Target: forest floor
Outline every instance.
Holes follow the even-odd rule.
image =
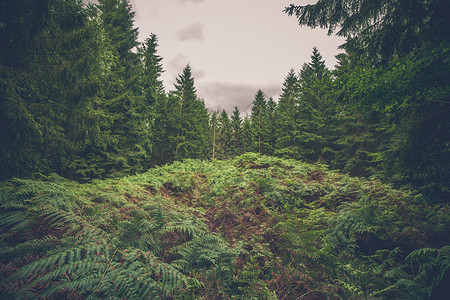
[[[390,299],[436,298],[445,291],[444,282],[449,279],[450,253],[449,233],[450,217],[448,205],[429,206],[410,191],[396,190],[377,181],[354,178],[329,170],[324,166],[253,154],[246,154],[230,160],[216,161],[187,160],[152,169],[143,174],[116,179],[100,180],[84,184],[66,180],[54,174],[43,181],[15,179],[1,184],[0,201],[0,290],[7,299],[27,298],[118,299],[363,299],[373,298]]]

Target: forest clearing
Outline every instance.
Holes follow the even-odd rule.
[[[159,53],[159,37],[152,33],[141,42],[134,24],[136,0],[4,0],[0,7],[0,298],[5,299],[320,299],[442,299],[449,296],[450,268],[450,60],[448,3],[444,0],[387,0],[321,0],[309,5],[290,5],[283,10],[285,18],[295,18],[300,26],[323,29],[345,39],[334,68],[328,67],[318,47],[309,48],[311,58],[298,69],[287,70],[277,99],[257,87],[253,97],[231,110],[212,108],[199,95],[195,76],[203,76],[188,63],[179,69],[172,88],[165,86],[161,77],[164,71],[163,57]],[[177,8],[202,9],[213,2],[176,0]],[[237,68],[240,63],[228,61],[225,49],[219,59]],[[261,72],[271,73],[261,60]],[[205,30],[198,22],[194,30]],[[275,61],[283,52],[269,58]],[[239,84],[233,93],[240,94]]]

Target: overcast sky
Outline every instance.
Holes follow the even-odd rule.
[[[262,89],[267,96],[278,99],[284,79],[291,68],[299,71],[303,63],[309,62],[313,47],[317,46],[324,58],[328,67],[333,68],[336,62],[334,56],[339,53],[338,46],[345,41],[341,38],[327,35],[325,30],[300,27],[295,17],[290,17],[281,11],[292,3],[299,5],[311,4],[318,1],[298,0],[129,0],[135,12],[135,26],[139,28],[139,40],[143,41],[153,33],[157,35],[159,42],[158,54],[163,58],[164,73],[162,79],[167,90],[173,90],[175,79],[189,62],[193,72],[198,96],[203,99],[209,108],[223,108],[231,112],[236,105],[241,110],[245,110],[253,100],[258,89]]]

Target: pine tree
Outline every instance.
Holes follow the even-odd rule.
[[[271,155],[273,155],[275,151],[276,144],[277,138],[277,130],[276,132],[277,124],[277,120],[276,116],[277,104],[273,99],[271,96],[267,102],[267,117],[266,119],[268,136],[267,143],[267,150],[266,154]]]
[[[216,137],[216,149],[217,157],[221,159],[226,159],[231,157],[232,141],[232,127],[227,112],[223,109],[218,118],[218,134]]]
[[[300,158],[310,162],[315,162],[322,159],[322,150],[325,146],[325,133],[324,129],[325,123],[325,108],[327,100],[326,97],[326,82],[330,80],[329,73],[326,69],[322,57],[316,48],[314,48],[310,64],[304,64],[300,72],[299,77],[300,95],[298,105],[298,112],[299,114],[297,119],[299,132],[298,137]]]
[[[139,55],[133,50],[137,49],[138,43],[137,39],[138,35],[138,29],[134,27],[134,19],[135,13],[133,12],[128,0],[99,0],[98,8],[102,19],[102,23],[107,33],[108,37],[118,56],[118,60],[115,66],[115,72],[123,82],[124,88],[127,90],[133,90],[136,84],[138,77],[138,71],[136,67],[138,65]]]
[[[162,59],[157,53],[158,41],[156,34],[151,34],[149,38],[147,38],[140,49],[140,54],[142,58],[144,71],[143,69],[142,87],[144,88],[144,92],[146,103],[150,106],[155,106],[160,99],[160,98],[164,96],[164,88],[163,83],[160,78],[163,72],[163,68],[161,63]]]
[[[315,79],[322,80],[323,77],[327,71],[325,64],[325,62],[317,47],[313,47],[313,52],[311,58],[311,62],[307,65],[312,69],[314,76]]]
[[[113,74],[109,81],[105,82],[102,105],[107,112],[112,123],[109,129],[114,138],[108,146],[100,151],[99,155],[104,160],[100,163],[108,176],[118,176],[140,172],[150,166],[150,156],[153,145],[151,133],[151,116],[149,120],[150,109],[143,93],[145,89],[141,84],[147,84],[139,79],[144,78],[143,74],[145,66],[141,63],[137,49],[138,43],[137,39],[138,31],[134,26],[134,13],[128,0],[100,0],[97,6],[102,24],[116,56],[114,63],[111,69]]]
[[[13,67],[24,66],[25,61],[23,60],[35,46],[36,39],[48,28],[49,22],[52,16],[49,7],[49,1],[40,1],[26,0],[20,1],[6,0],[1,3],[0,18],[2,25],[0,28],[0,42],[1,46],[0,57],[0,61],[3,66]]]
[[[212,159],[213,161],[216,157],[216,139],[218,132],[218,113],[217,111],[213,111],[210,115],[211,123],[211,128],[212,134],[211,132],[212,146]]]
[[[241,152],[243,153],[253,151],[253,140],[252,125],[251,118],[247,116],[245,116],[242,122],[241,131]]]
[[[29,3],[25,2],[9,1],[2,4],[2,13],[5,17],[2,21],[1,38],[9,40],[2,45],[1,58],[1,110],[0,124],[2,139],[0,150],[2,159],[0,165],[3,176],[30,176],[33,172],[46,173],[57,172],[73,178],[75,170],[71,170],[70,165],[81,154],[91,148],[105,144],[106,137],[100,128],[102,120],[96,104],[104,74],[108,74],[111,63],[112,54],[100,24],[91,10],[82,6],[80,2],[75,0],[66,1],[41,1]]]
[[[403,56],[419,48],[426,47],[430,44],[438,45],[449,37],[450,19],[446,11],[448,3],[444,0],[424,1],[401,0],[385,1],[359,0],[344,1],[338,0],[319,0],[316,4],[312,5],[297,6],[292,4],[283,11],[289,15],[295,15],[300,25],[305,25],[312,28],[319,27],[328,29],[328,34],[333,34],[337,29],[337,35],[347,37],[346,42],[343,47],[347,49],[358,49],[367,53],[365,59],[375,62],[385,62],[396,56]]]
[[[266,105],[267,105],[264,93],[259,89],[255,95],[253,103],[251,116],[251,120],[253,137],[253,141],[252,150],[259,153],[263,153],[264,147],[264,136],[265,138],[264,131],[265,125],[264,123],[267,109]]]
[[[191,67],[188,65],[183,69],[183,73],[177,77],[175,87],[176,89],[175,94],[178,99],[178,106],[175,113],[178,119],[177,124],[176,140],[175,159],[190,158],[201,158],[206,156],[207,150],[203,147],[207,142],[207,131],[209,119],[204,103],[197,98],[196,91],[194,84],[194,79],[192,76]]]
[[[277,131],[276,154],[283,157],[296,158],[297,145],[298,125],[297,119],[298,115],[299,87],[298,82],[298,78],[295,73],[294,69],[291,69],[285,79],[279,100],[276,114],[277,120]]]
[[[242,153],[241,147],[242,145],[241,134],[242,128],[242,119],[241,119],[239,110],[237,106],[235,106],[233,112],[231,116],[232,140],[232,149],[233,147],[232,154],[234,155],[238,155]]]
[[[448,180],[443,180],[450,161],[445,155],[448,151],[448,135],[444,132],[449,131],[449,116],[448,102],[449,86],[448,81],[443,80],[449,73],[449,64],[445,57],[449,55],[449,48],[444,43],[430,51],[418,51],[392,61],[385,66],[374,67],[367,62],[360,61],[360,53],[355,51],[340,56],[339,67],[334,73],[335,79],[333,96],[337,103],[344,105],[340,137],[336,139],[336,152],[335,161],[338,166],[353,175],[364,176],[374,175],[397,185],[407,184],[420,190],[428,201],[439,202],[448,197]]]
[[[169,119],[168,121],[167,101],[164,90],[163,82],[161,81],[160,77],[163,72],[163,68],[161,63],[162,59],[157,53],[158,41],[156,34],[152,34],[143,43],[139,50],[143,66],[142,80],[141,85],[143,89],[144,102],[142,100],[143,108],[142,112],[145,116],[145,122],[146,128],[143,129],[151,134],[152,149],[151,160],[152,164],[162,164],[168,161],[167,155],[167,151],[170,147],[167,142],[167,134]]]
[[[161,165],[175,161],[175,156],[177,141],[177,132],[179,119],[178,115],[180,98],[172,91],[167,96],[160,101],[156,107],[154,127],[154,145],[152,153],[152,163],[156,165]]]

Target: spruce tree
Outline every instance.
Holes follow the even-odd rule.
[[[203,147],[207,142],[208,114],[204,103],[197,98],[194,82],[190,65],[187,65],[183,70],[182,74],[177,77],[175,87],[176,89],[175,94],[178,100],[178,106],[176,111],[174,112],[177,116],[177,125],[176,140],[175,159],[190,158],[201,158],[206,157],[207,150]]]
[[[293,68],[291,69],[285,79],[279,100],[276,114],[277,118],[277,131],[276,154],[283,157],[296,158],[296,156],[298,141],[296,141],[298,133],[298,120],[297,122],[298,114],[299,88],[298,78]]]
[[[128,0],[100,0],[97,6],[102,24],[116,56],[111,69],[113,76],[104,83],[104,99],[102,104],[112,122],[110,129],[114,140],[98,154],[104,158],[102,164],[108,176],[118,176],[140,172],[150,166],[150,157],[153,145],[151,133],[151,119],[147,102],[143,93],[145,82],[142,82],[144,67],[139,58],[139,54],[137,50],[138,43],[137,39],[138,31],[134,26],[134,13]]]
[[[266,154],[271,155],[273,155],[275,151],[276,144],[277,138],[277,133],[276,129],[278,125],[277,119],[276,116],[277,104],[273,99],[271,96],[267,102],[267,111],[266,124],[268,136],[267,141],[267,150]]]
[[[314,78],[318,80],[322,80],[323,77],[327,71],[325,64],[325,62],[317,47],[313,47],[313,52],[311,56],[311,62],[308,64],[312,71],[313,71],[314,77]]]
[[[144,90],[144,94],[146,102],[146,104],[152,107],[156,105],[160,98],[164,97],[164,88],[163,83],[160,78],[163,72],[163,68],[161,63],[162,59],[157,53],[158,42],[158,38],[155,34],[151,34],[150,37],[145,40],[143,44],[140,48],[140,53],[143,63],[142,86]]]
[[[210,115],[211,132],[212,154],[212,159],[213,161],[216,157],[216,144],[218,132],[218,111],[213,111]]]
[[[241,152],[244,153],[254,151],[253,146],[254,148],[254,138],[252,130],[252,124],[251,117],[247,116],[245,116],[242,122],[241,133]]]
[[[264,140],[265,136],[264,131],[265,127],[265,123],[264,123],[266,115],[267,109],[267,105],[264,93],[259,89],[255,95],[253,103],[251,115],[252,133],[253,137],[252,150],[259,153],[263,153],[264,147]]]
[[[143,89],[142,113],[145,117],[145,128],[143,129],[151,138],[152,147],[150,160],[152,164],[161,164],[166,162],[167,149],[169,148],[167,141],[168,116],[167,105],[167,101],[162,80],[160,78],[163,72],[163,68],[161,63],[162,59],[157,53],[158,41],[156,34],[152,34],[144,42],[139,49],[140,54],[143,66],[141,85]]]
[[[2,142],[0,146],[1,160],[0,165],[2,176],[31,176],[34,172],[43,174],[55,172],[74,179],[77,169],[70,167],[74,160],[91,147],[97,147],[105,143],[105,136],[101,130],[101,119],[96,104],[104,74],[108,74],[112,55],[105,34],[91,10],[75,0],[56,1],[7,1],[2,4],[2,22],[1,31],[2,49],[0,58],[1,68],[0,134]]]
[[[177,143],[177,135],[179,116],[178,117],[180,100],[174,91],[172,91],[159,102],[156,108],[154,127],[154,145],[152,153],[152,164],[161,165],[173,162],[175,158],[176,147]]]
[[[326,123],[325,121],[326,91],[326,82],[330,81],[329,72],[325,69],[325,64],[317,48],[314,48],[310,64],[304,64],[299,75],[299,90],[300,94],[298,106],[298,117],[297,119],[299,132],[298,136],[299,148],[299,153],[301,158],[309,162],[315,162],[322,159],[322,150],[325,146],[325,132],[324,127]]]
[[[289,15],[295,15],[300,25],[305,25],[312,28],[319,27],[328,29],[328,34],[334,33],[347,38],[343,47],[347,49],[359,49],[366,53],[365,58],[375,63],[386,63],[392,58],[398,56],[402,57],[413,51],[431,45],[438,45],[444,40],[448,40],[450,33],[450,19],[448,15],[448,1],[444,0],[423,1],[405,0],[380,1],[366,0],[352,0],[348,1],[336,0],[319,0],[316,4],[299,6],[292,4],[283,11]]]
[[[219,132],[218,139],[216,137],[217,145],[217,150],[218,158],[226,159],[231,157],[232,143],[232,129],[230,120],[226,111],[223,109],[219,116],[218,121]]]
[[[242,120],[240,114],[240,112],[237,106],[235,106],[233,112],[231,116],[232,140],[232,155],[238,155],[242,153],[241,147],[242,145],[242,137],[241,139],[242,131]]]
[[[118,59],[114,67],[115,71],[119,78],[123,80],[124,87],[128,90],[133,90],[138,79],[138,71],[137,69],[139,57],[135,50],[137,49],[138,44],[138,29],[134,27],[134,19],[135,13],[133,12],[128,0],[99,0],[98,9],[99,9],[101,18],[109,39],[118,56]]]

